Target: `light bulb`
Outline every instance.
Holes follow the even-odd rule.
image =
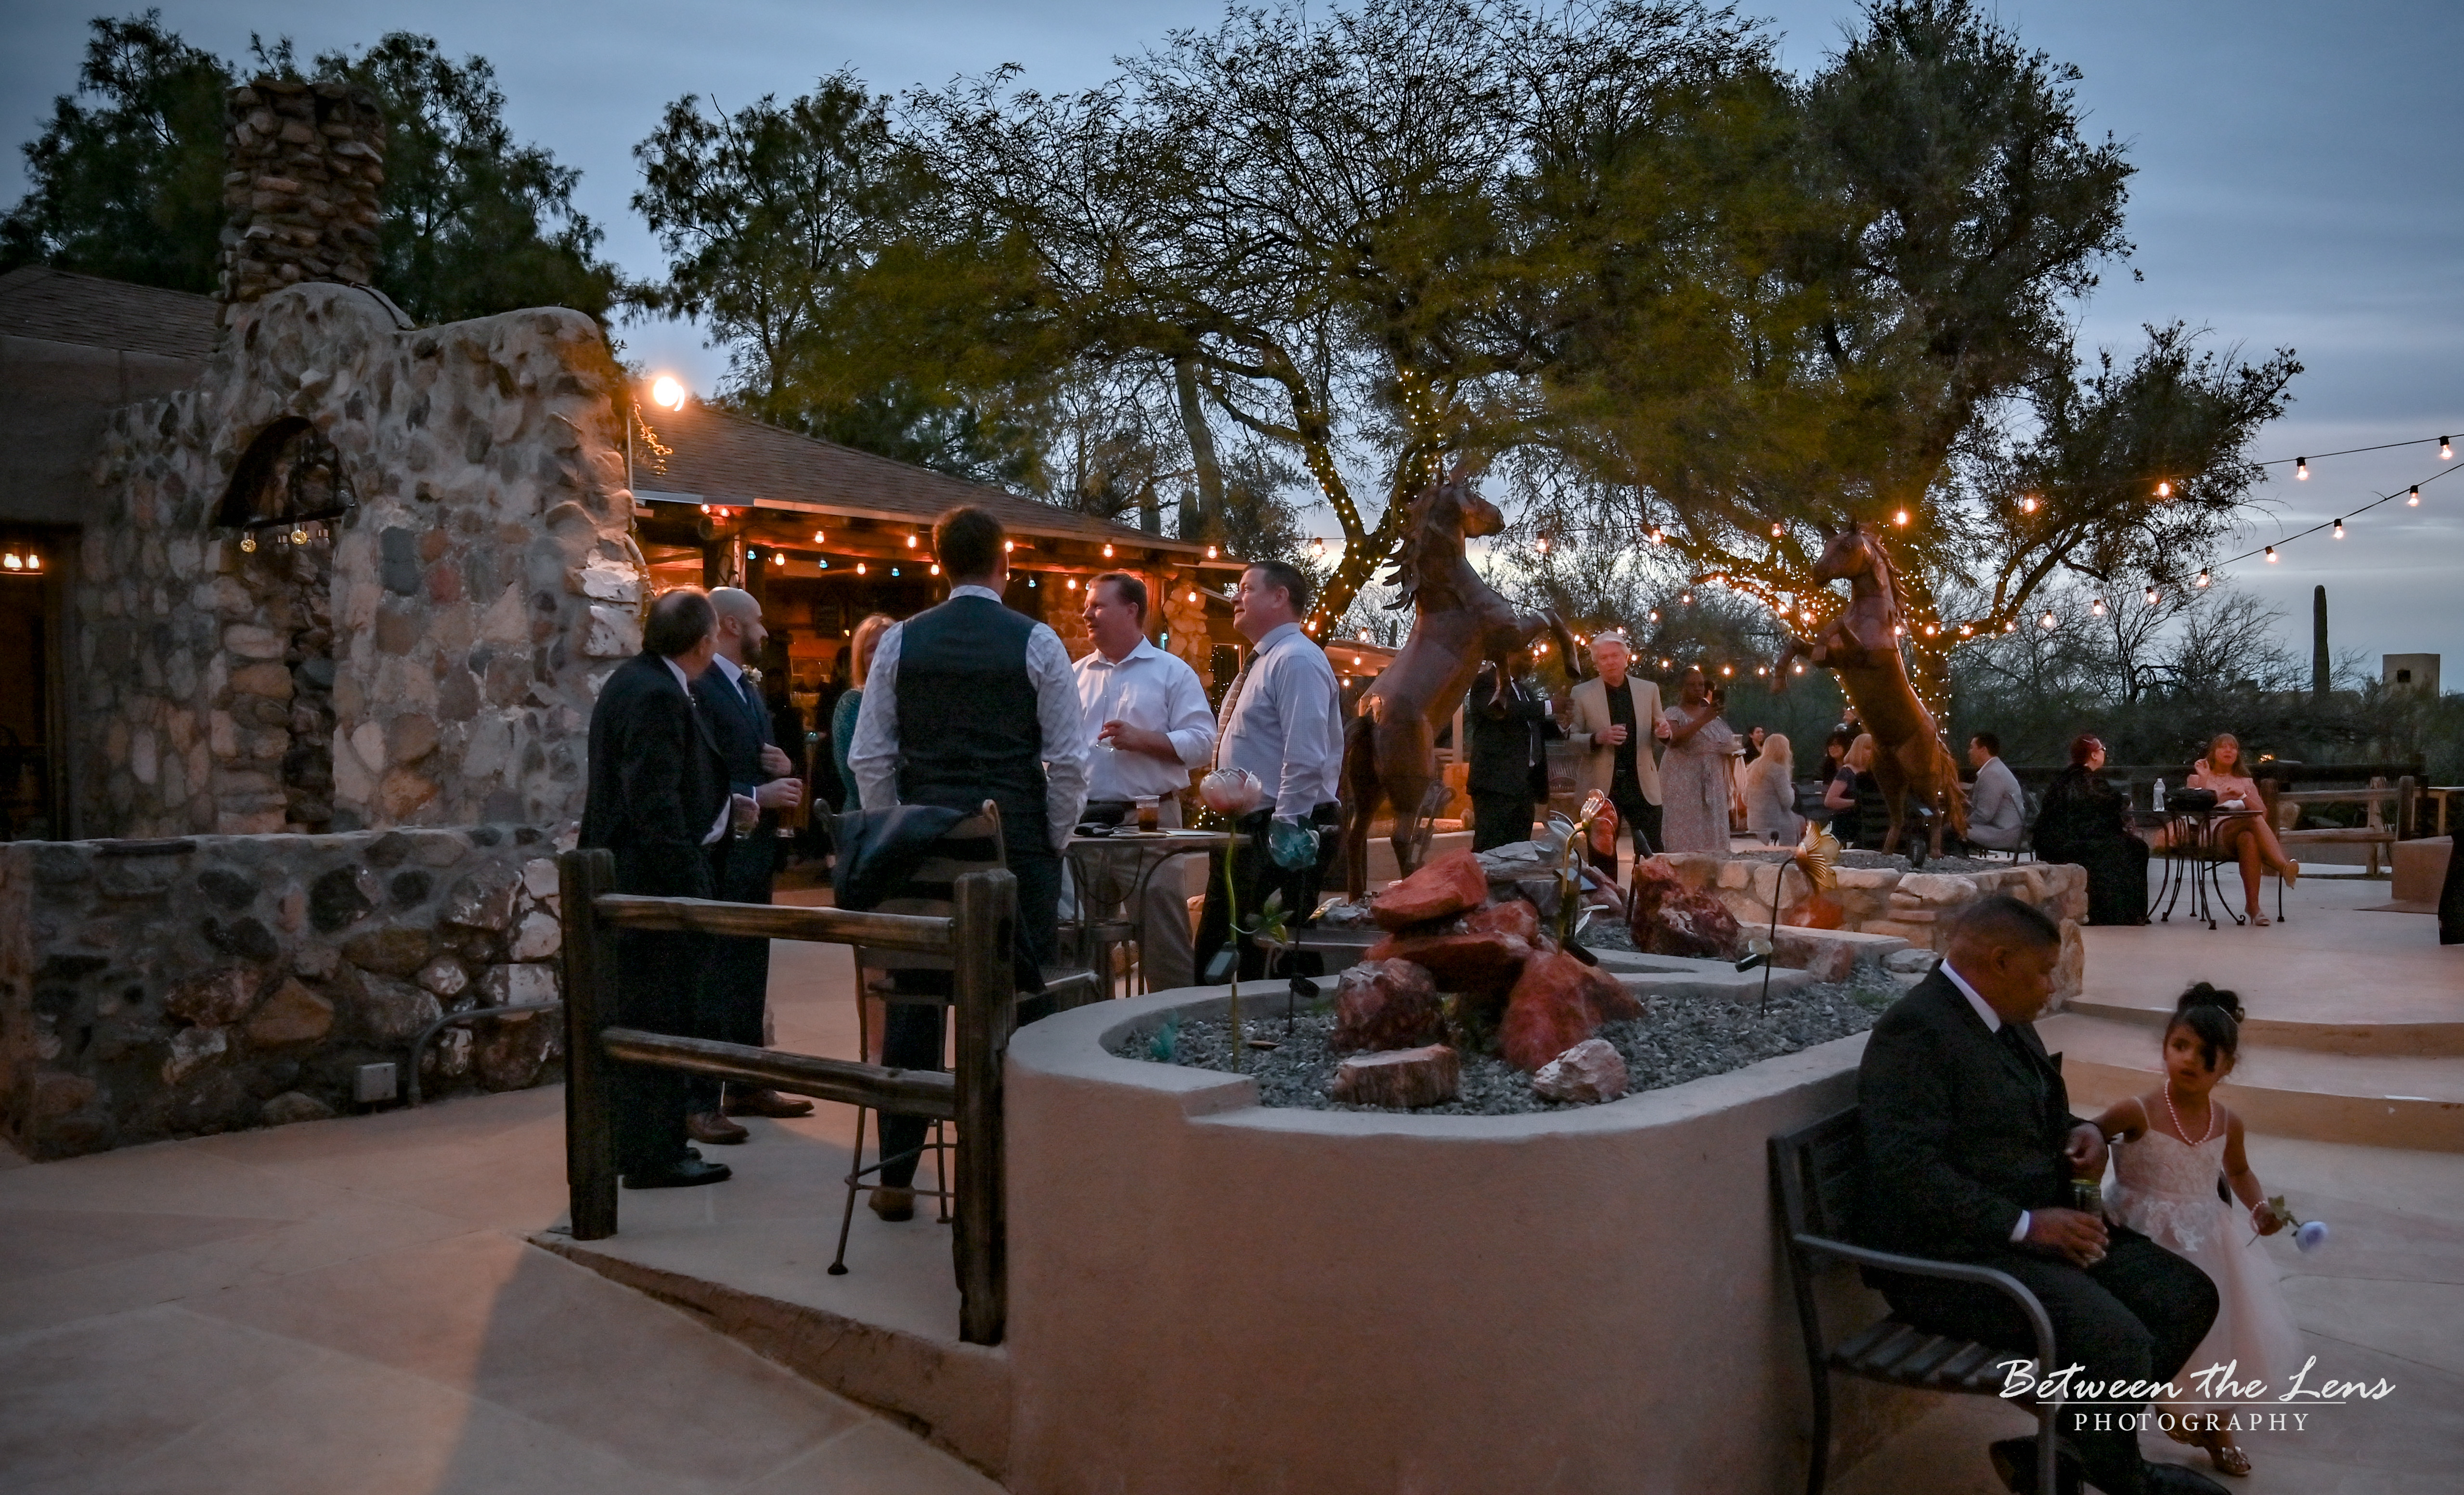
[[[1014,553],[1016,548],[1016,544],[1014,540],[1004,539],[1003,549],[1005,553]]]
[[[2440,460],[2452,460],[2453,456],[2452,445],[2449,438],[2443,435],[2440,439]]]
[[[2151,585],[2144,589],[2144,602],[2146,606],[2155,606],[2159,600],[2159,594],[2157,588]]]
[[[782,552],[774,551],[771,559],[774,566],[784,566],[787,559]]]
[[[938,576],[941,569],[936,562],[930,565],[930,575]]]
[[[2019,506],[2023,514],[2032,514],[2035,512],[2038,506],[2038,499],[2033,495],[2022,495]]]
[[[1077,582],[1074,577],[1067,580],[1066,584],[1067,589],[1073,590],[1077,589]]]
[[[1905,509],[1897,510],[1894,517],[1895,525],[1905,527],[1910,521],[1910,515]]]
[[[918,543],[918,537],[912,533],[906,537],[905,543],[908,548],[915,548]]]
[[[859,561],[856,567],[856,571],[859,576],[866,575],[868,570],[867,564],[863,561]]]
[[[1780,523],[1775,521],[1771,526],[1771,534],[1774,539],[1782,538],[1785,533],[1784,526]]]
[[[2090,609],[2092,616],[2101,617],[2105,615],[2106,609],[2103,599],[2100,596],[2093,599]]]
[[[1655,524],[1649,531],[1649,540],[1656,545],[1665,544],[1665,538],[1661,529]]]
[[[2297,458],[2297,480],[2307,481],[2309,476],[2306,461],[2306,456]]]
[[[1313,537],[1310,545],[1310,551],[1313,558],[1322,559],[1326,553],[1326,546],[1323,537]]]
[[[2049,607],[2042,615],[2039,621],[2040,627],[2049,630],[2057,627],[2058,620],[2054,610]]]
[[[1925,627],[1925,636],[1931,637],[1938,635],[1939,629],[1937,624],[1929,623]]]
[[[1769,667],[1766,665],[1758,665],[1756,671],[1757,677],[1767,676],[1769,672]]]
[[[2210,585],[2211,580],[2210,568],[2203,565],[2194,584],[2199,587],[2204,588]]]
[[[11,550],[5,553],[5,557],[0,557],[0,567],[11,571],[18,571],[24,569],[24,561],[17,552]]]
[[[1962,637],[1968,637],[1971,635],[1972,631],[1972,626],[1964,623],[1960,627],[1959,632]]]
[[[1805,665],[1800,662],[1793,665],[1793,673],[1801,674],[1805,672]]]
[[[2265,561],[2270,563],[2276,563],[2279,561],[2275,548],[2271,545],[2265,548]]]
[[[2155,495],[2159,499],[2169,498],[2172,493],[2172,486],[2168,480],[2160,480],[2155,491]]]
[[[1660,667],[1664,671],[1672,668],[1672,661],[1666,657],[1660,660]]]
[[[826,557],[817,559],[817,567],[824,570],[829,569],[830,563]]]
[[[1106,559],[1111,559],[1114,555],[1114,547],[1109,542],[1103,546],[1102,553]]]
[[[1534,544],[1536,551],[1540,554],[1546,555],[1550,547],[1550,540],[1548,536],[1544,534],[1535,538]]]
[[[1724,677],[1730,676],[1734,673],[1731,667],[1724,664],[1721,668],[1721,672]]]
[[[1684,605],[1692,605],[1694,599],[1692,593],[1689,591],[1681,595],[1681,604]]]
[[[1207,558],[1209,561],[1218,559],[1219,553],[1219,548],[1214,545],[1209,545],[1206,552]]]
[[[818,530],[813,533],[812,539],[813,542],[818,545],[825,543],[825,532]]]
[[[2015,619],[2006,620],[2005,628],[2005,632],[2014,632],[2017,625]]]
[[[686,398],[686,390],[680,382],[671,376],[662,375],[654,380],[651,390],[651,397],[655,405],[671,410],[680,409]]]
[[[2333,538],[2340,540],[2345,538],[2345,529],[2343,520],[2340,517],[2336,522],[2333,531]]]
[[[2408,506],[2415,507],[2419,506],[2420,496],[2418,485],[2414,485],[2410,488],[2408,499]]]
[[[1038,589],[1038,580],[1030,576],[1027,581],[1027,584],[1030,589]]]
[[[40,554],[35,552],[29,552],[25,558],[25,568],[31,572],[39,572],[42,568],[42,558]]]
[[[1802,623],[1810,625],[1815,621],[1815,614],[1809,610],[1799,612],[1799,616]]]
[[[1656,608],[1647,612],[1647,622],[1655,624],[1661,622],[1661,614]]]
[[[899,577],[901,573],[898,567],[894,566],[891,568],[891,575],[894,578]]]

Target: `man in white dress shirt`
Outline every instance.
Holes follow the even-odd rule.
[[[1311,593],[1307,575],[1280,561],[1249,565],[1234,596],[1234,627],[1255,646],[1226,694],[1219,718],[1218,767],[1245,769],[1265,784],[1268,802],[1240,823],[1247,841],[1239,853],[1242,922],[1253,921],[1268,894],[1278,890],[1294,924],[1312,913],[1338,839],[1342,729],[1339,689],[1325,652],[1299,626]],[[1205,979],[1219,979],[1216,957],[1231,938],[1227,892],[1220,859],[1212,871],[1197,943],[1197,962]],[[1265,953],[1243,936],[1240,941],[1240,975],[1250,979],[1265,974]]]
[[[884,631],[868,673],[849,756],[863,810],[925,803],[972,813],[990,799],[1001,811],[1006,864],[1017,879],[1022,944],[1039,967],[1053,962],[1061,875],[1061,849],[1076,825],[1085,798],[1088,741],[1067,651],[1051,628],[1005,607],[1006,536],[999,520],[984,510],[965,505],[942,516],[934,528],[935,555],[952,584],[947,601]],[[930,1071],[941,1067],[946,1009],[938,1003],[891,999],[885,1015],[882,1064]],[[885,1115],[881,1119],[881,1172],[869,1207],[887,1220],[913,1217],[912,1180],[928,1124],[920,1117]]]
[[[1999,757],[1999,737],[1989,731],[1973,735],[1968,752],[1976,772],[1969,802],[1968,840],[1974,845],[1995,849],[2015,850],[2025,842],[2025,799],[2016,778]]]
[[[1156,798],[1160,825],[1177,829],[1181,824],[1179,794],[1189,786],[1191,772],[1209,761],[1216,726],[1198,674],[1185,661],[1155,646],[1145,635],[1150,595],[1142,579],[1118,571],[1097,577],[1088,586],[1084,615],[1094,649],[1073,666],[1090,748],[1086,821],[1116,824],[1132,813],[1138,799]],[[1165,863],[1150,874],[1134,914],[1141,962],[1149,989],[1163,990],[1191,984],[1194,978],[1191,933],[1177,863]],[[1093,871],[1101,886],[1089,890],[1099,903],[1110,905],[1133,894],[1140,859],[1082,856],[1072,866]]]

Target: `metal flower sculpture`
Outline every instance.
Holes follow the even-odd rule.
[[[1823,825],[1808,820],[1802,839],[1787,862],[1775,869],[1770,930],[1762,948],[1752,958],[1764,965],[1765,975],[1758,1012],[1767,1012],[1771,957],[1775,950],[1776,925],[1784,896],[1784,883],[1788,868],[1793,866],[1804,876],[1813,893],[1826,892],[1837,884],[1836,870],[1841,849],[1839,842]]]
[[[1201,780],[1198,790],[1205,805],[1227,820],[1231,833],[1222,850],[1228,926],[1233,946],[1227,1021],[1231,1069],[1240,1070],[1244,1042],[1239,994],[1240,937],[1254,933],[1242,927],[1235,857],[1242,839],[1240,822],[1266,802],[1266,788],[1261,780],[1243,768],[1224,768],[1209,774]],[[1267,914],[1283,939],[1279,891],[1268,898]]]

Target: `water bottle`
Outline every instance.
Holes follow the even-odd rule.
[[[2167,803],[2166,788],[2162,779],[2158,778],[2154,782],[2152,793],[2152,809],[2158,812],[2164,811]]]

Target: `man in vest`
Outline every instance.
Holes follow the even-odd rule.
[[[1077,823],[1086,798],[1089,744],[1071,661],[1054,630],[1002,605],[1008,576],[1006,535],[997,517],[968,505],[946,513],[934,527],[935,555],[952,583],[948,601],[884,631],[868,674],[848,759],[864,810],[910,803],[973,811],[988,799],[999,806],[1008,868],[1017,877],[1022,943],[1038,966],[1051,963],[1055,945],[1063,847]],[[882,1063],[893,1067],[938,1069],[943,1052],[945,1011],[937,1004],[892,1001],[886,1017]],[[871,1206],[885,1220],[910,1218],[915,1156],[927,1128],[921,1118],[883,1116],[881,1183]]]
[[[712,665],[693,683],[693,697],[720,750],[733,794],[751,798],[765,811],[793,808],[801,802],[803,786],[786,754],[776,745],[758,670],[753,668],[768,638],[759,600],[739,588],[722,587],[709,594],[717,622]],[[696,1031],[700,1037],[753,1046],[762,1045],[771,941],[764,938],[715,937],[698,999]],[[795,1117],[811,1113],[812,1103],[761,1088],[694,1076],[688,1132],[694,1142],[725,1145],[744,1142],[750,1134],[732,1115]],[[774,862],[781,842],[765,828],[712,848],[715,897],[732,903],[771,903]]]

